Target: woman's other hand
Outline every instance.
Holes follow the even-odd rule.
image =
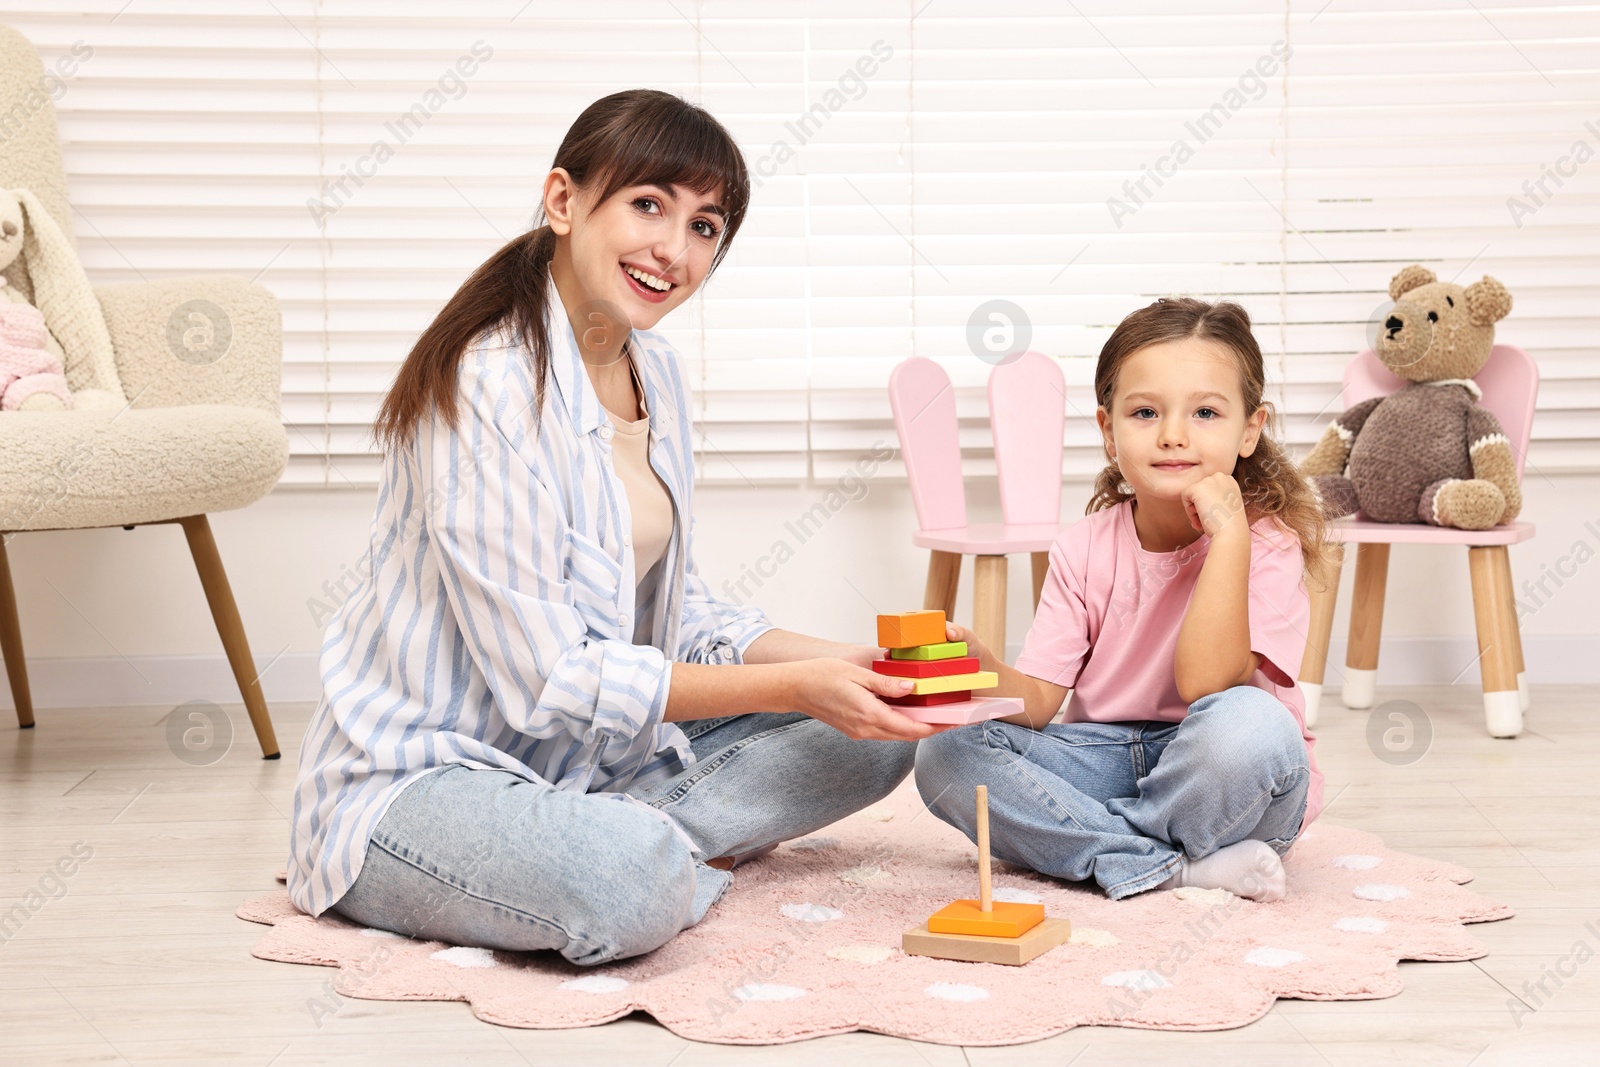
[[[828,724],[853,739],[916,741],[952,728],[948,725],[933,725],[917,722],[893,707],[885,704],[880,698],[907,695],[911,688],[911,679],[880,674],[858,664],[839,658],[820,658],[797,661],[784,665],[789,674],[790,702],[795,710]]]

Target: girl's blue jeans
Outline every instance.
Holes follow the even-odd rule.
[[[1038,730],[993,720],[920,741],[915,763],[915,781],[926,804],[938,817],[975,839],[975,786],[987,785],[993,857],[1055,878],[1096,881],[1115,900],[1155,887],[1173,874],[1183,853],[1195,861],[1238,841],[1257,838],[1282,855],[1298,835],[1305,810],[1310,775],[1306,748],[1294,716],[1275,696],[1254,686],[1237,686],[1193,701],[1182,722],[1062,723]]]
[[[908,742],[858,741],[800,713],[760,713],[681,723],[697,759],[683,774],[629,794],[671,816],[698,848],[692,851],[671,825],[630,802],[562,790],[499,770],[450,765],[431,772],[401,790],[374,828],[358,878],[332,908],[355,922],[417,938],[506,950],[555,949],[576,965],[598,964],[651,951],[700,920],[727,889],[733,875],[705,864],[704,859],[741,854],[818,830],[888,795],[911,771],[916,747]]]

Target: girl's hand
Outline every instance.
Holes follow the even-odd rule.
[[[908,695],[912,680],[880,674],[842,659],[824,658],[795,661],[783,665],[789,675],[790,702],[794,709],[832,726],[852,739],[915,741],[954,728],[949,725],[931,725],[918,722],[882,702],[879,697]]]
[[[976,634],[969,629],[947,621],[946,629],[947,641],[965,641],[968,647],[967,656],[976,656],[979,660],[979,671],[994,671],[999,662],[991,651],[978,638]]]
[[[1211,474],[1183,490],[1181,494],[1191,526],[1198,531],[1214,538],[1231,528],[1248,536],[1248,525],[1239,484],[1232,474],[1218,471]]]

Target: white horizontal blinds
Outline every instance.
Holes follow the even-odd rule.
[[[1296,31],[1290,90],[1288,219],[1300,231],[1288,238],[1288,345],[1292,364],[1307,368],[1298,380],[1315,381],[1318,372],[1336,376],[1357,329],[1386,295],[1387,281],[1411,261],[1465,286],[1488,274],[1504,282],[1513,294],[1515,309],[1497,327],[1497,340],[1524,348],[1538,361],[1543,382],[1524,477],[1600,468],[1600,308],[1595,301],[1600,280],[1600,70],[1596,66],[1600,11],[1593,5],[1336,3]],[[1532,214],[1512,213],[1510,197],[1535,207],[1522,188],[1564,157],[1574,174],[1533,193],[1544,203]],[[1596,160],[1581,166],[1570,157],[1576,141]],[[1293,409],[1302,417],[1315,392]]]
[[[1166,292],[1239,299],[1251,310],[1292,440],[1305,446],[1337,407],[1332,390],[1395,270],[1415,260],[1466,283],[1490,272],[1511,287],[1518,305],[1500,335],[1536,354],[1546,379],[1530,462],[1541,471],[1600,467],[1594,361],[1598,161],[1582,164],[1530,214],[1513,221],[1505,202],[1584,140],[1600,151],[1594,7],[1241,2],[1204,14],[1174,0],[1136,5],[956,0],[791,4],[637,0],[590,8],[494,0],[455,3],[283,0],[257,4],[108,0],[71,12],[4,3],[0,12],[52,61],[81,39],[94,48],[57,104],[81,253],[97,284],[211,271],[257,276],[280,297],[285,328],[283,417],[291,432],[290,485],[370,485],[378,472],[366,435],[381,396],[413,339],[470,271],[532,220],[542,177],[567,126],[590,101],[620,88],[654,85],[702,102],[734,132],[758,178],[752,211],[716,278],[661,327],[690,364],[703,480],[734,483],[835,477],[893,434],[884,389],[890,367],[913,352],[941,360],[956,380],[969,472],[991,470],[982,384],[990,368],[968,350],[967,319],[987,300],[1011,300],[1029,317],[1035,348],[1061,357],[1068,384],[1067,473],[1087,475],[1100,466],[1090,392],[1093,357],[1120,317]]]

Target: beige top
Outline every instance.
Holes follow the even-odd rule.
[[[624,536],[624,542],[633,547],[635,572],[632,578],[638,589],[637,600],[642,603],[644,598],[644,584],[651,570],[664,556],[674,523],[674,506],[665,484],[650,466],[648,457],[650,420],[645,401],[645,391],[639,379],[636,365],[630,357],[630,367],[641,410],[645,410],[645,417],[636,421],[626,420],[607,410],[607,415],[614,432],[612,439],[614,468],[623,485],[631,517],[631,528]]]

